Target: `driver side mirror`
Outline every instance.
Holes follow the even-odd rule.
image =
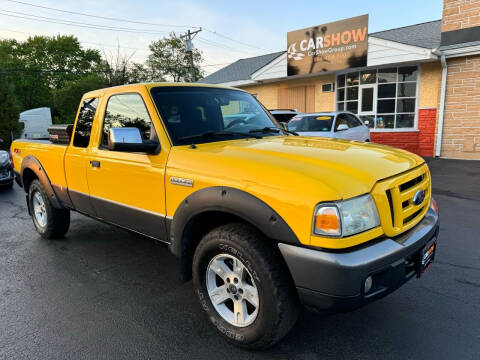
[[[0,136],[0,144],[4,143],[3,137],[2,139]]]
[[[336,131],[344,131],[349,129],[348,125],[344,124],[340,124],[337,128]]]
[[[131,152],[138,152],[150,154],[158,154],[160,151],[160,144],[157,142],[143,142],[139,129],[131,127],[129,128],[112,128],[109,130],[108,143],[108,149],[112,151]]]

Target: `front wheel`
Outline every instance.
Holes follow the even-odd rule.
[[[29,207],[34,225],[37,231],[43,238],[47,239],[62,238],[69,229],[70,221],[70,211],[65,209],[58,209],[53,207],[43,186],[39,180],[34,180],[29,189]]]
[[[193,276],[195,289],[202,307],[217,330],[232,343],[243,348],[254,349],[266,348],[274,344],[287,334],[296,321],[298,314],[297,296],[289,274],[278,252],[259,232],[245,224],[233,223],[216,228],[203,237],[195,252],[193,264]]]

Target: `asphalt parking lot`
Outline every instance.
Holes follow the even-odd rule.
[[[27,213],[24,192],[16,184],[13,190],[0,191],[0,359],[183,359],[270,358],[321,359],[325,358],[346,359],[478,359],[480,352],[480,246],[478,233],[480,228],[480,161],[432,160],[431,165],[434,195],[440,206],[441,230],[435,264],[423,279],[414,279],[391,295],[354,312],[338,314],[317,314],[304,311],[294,329],[280,344],[265,352],[246,352],[233,347],[218,336],[200,311],[190,283],[180,284],[177,280],[177,262],[166,247],[131,233],[73,214],[70,231],[63,241],[45,241],[38,236]]]

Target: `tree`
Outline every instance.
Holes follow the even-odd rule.
[[[152,42],[149,46],[151,53],[148,57],[146,64],[152,72],[153,77],[157,77],[164,78],[171,81],[178,82],[182,82],[191,81],[190,59],[183,39],[178,36],[173,32],[168,37]],[[204,75],[199,65],[202,61],[202,55],[201,51],[197,49],[193,49],[193,53],[195,77],[195,81],[200,79]]]
[[[103,53],[104,57],[101,63],[99,68],[105,79],[106,86],[110,87],[115,86],[127,84],[129,83],[129,73],[130,61],[133,55],[134,54],[129,55],[121,54],[120,51],[120,46],[118,46],[116,54],[108,54],[104,51]]]
[[[105,86],[105,79],[101,76],[97,74],[92,74],[80,79],[67,82],[64,85],[61,89],[57,89],[53,91],[53,103],[57,113],[54,119],[54,123],[73,123],[75,119],[78,107],[82,97],[87,92],[101,88]]]
[[[129,83],[157,82],[162,82],[166,81],[162,74],[148,66],[143,64],[137,63],[132,63],[129,69],[128,75]]]
[[[16,95],[22,109],[27,109],[45,106],[53,106],[52,91],[61,88],[68,82],[75,81],[95,71],[101,60],[101,54],[95,49],[83,49],[75,36],[58,35],[54,37],[39,36],[29,37],[25,42],[19,42],[15,40],[0,40],[0,66],[14,83]]]
[[[7,149],[10,147],[12,133],[15,138],[19,136],[21,129],[19,122],[19,110],[15,95],[13,84],[6,76],[1,76],[1,68],[0,71],[0,137],[4,140],[3,147]]]

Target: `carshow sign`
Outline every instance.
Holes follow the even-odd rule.
[[[367,66],[368,31],[368,14],[356,17],[294,31],[288,32],[287,37],[287,64],[288,68],[287,72],[289,76],[340,70],[357,67]]]

